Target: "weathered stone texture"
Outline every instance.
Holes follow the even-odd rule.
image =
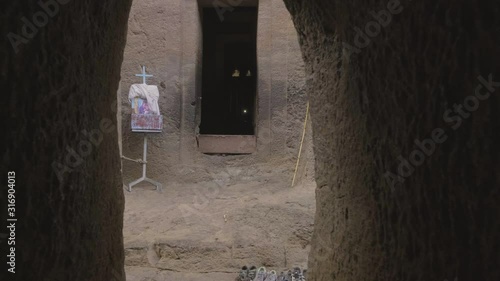
[[[1,239],[2,266],[0,280],[47,281],[94,281],[124,280],[123,262],[124,256],[122,232],[123,216],[123,197],[116,125],[116,96],[126,35],[126,24],[131,1],[105,1],[81,0],[58,5],[59,11],[37,30],[27,42],[20,45],[18,53],[14,51],[6,36],[10,32],[22,34],[24,16],[31,21],[34,15],[44,12],[36,1],[4,1],[0,4],[2,45],[0,60],[2,95],[2,145],[1,174],[4,182],[0,196],[1,206],[2,233],[5,233],[6,211],[6,188],[7,170],[16,172],[16,209],[17,213],[16,232],[16,275],[11,275],[6,270],[6,241]],[[83,131],[101,130],[102,138],[93,145]],[[54,163],[66,165],[71,171],[58,166],[54,167]],[[80,156],[74,157],[69,150],[74,150]]]
[[[499,20],[500,5],[498,1],[401,1],[402,10],[358,53],[349,51],[342,42],[355,46],[356,27],[364,30],[367,23],[374,21],[370,11],[378,12],[387,9],[388,1],[285,0],[299,34],[308,76],[307,90],[311,99],[317,186],[317,209],[313,247],[310,257],[311,280],[396,280],[400,281],[433,280],[500,280],[499,203],[499,136],[496,132],[500,129],[498,88],[454,131],[442,115],[455,104],[463,104],[466,97],[474,95],[479,76],[493,75],[493,80],[500,81]],[[428,139],[435,128],[442,128],[448,137],[415,171],[393,190],[384,177],[387,170],[397,174],[398,155],[407,159],[415,147],[414,140]]]

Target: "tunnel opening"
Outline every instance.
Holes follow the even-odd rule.
[[[213,7],[204,7],[202,19],[203,31],[202,101],[200,133],[210,135],[254,135],[255,129],[257,61],[256,52],[257,28],[257,7],[236,7],[229,13],[225,13],[223,20],[219,11]]]
[[[303,90],[306,78],[297,35],[285,6],[282,2],[260,6],[258,1],[226,1],[218,7],[213,6],[219,1],[186,1],[181,11],[180,26],[169,28],[177,19],[166,18],[161,14],[146,14],[147,9],[162,10],[161,6],[134,2],[130,16],[121,85],[124,154],[130,157],[140,153],[140,136],[130,131],[127,119],[130,115],[130,105],[127,101],[128,89],[139,80],[134,74],[140,61],[146,61],[151,84],[159,85],[160,97],[159,105],[166,121],[165,131],[150,137],[152,145],[148,146],[148,174],[163,185],[163,193],[158,193],[150,184],[139,184],[125,194],[124,230],[125,266],[129,281],[151,278],[158,280],[205,280],[232,281],[245,264],[248,268],[264,266],[269,270],[283,271],[294,266],[306,268],[316,201],[314,195],[314,158],[312,148],[312,132],[307,110],[307,96]],[[124,160],[124,185],[134,181],[140,165]],[[143,45],[143,34],[156,37],[161,34],[167,37],[168,44],[153,41]],[[172,59],[164,61],[157,59],[165,48]],[[163,271],[156,278],[151,270],[173,269],[170,273]],[[143,27],[164,26],[153,32]],[[190,146],[195,136],[196,147]],[[275,13],[272,18],[268,16],[272,9]],[[173,127],[178,121],[181,128]],[[272,76],[270,71],[280,72]]]

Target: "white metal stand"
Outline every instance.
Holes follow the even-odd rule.
[[[161,192],[163,187],[162,188],[162,184],[147,177],[146,174],[147,157],[147,153],[148,143],[147,134],[144,134],[144,148],[143,153],[142,170],[142,177],[128,184],[128,191],[130,192],[132,191],[132,187],[144,181],[152,184],[156,186],[156,190]]]

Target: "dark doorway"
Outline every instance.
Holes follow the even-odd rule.
[[[255,117],[257,64],[256,59],[257,7],[238,7],[224,13],[222,19],[214,8],[203,8],[203,63],[202,100],[200,133],[214,135],[254,135],[254,124]]]

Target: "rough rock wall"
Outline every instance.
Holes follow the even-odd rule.
[[[271,169],[278,165],[285,164],[286,176],[290,178],[290,172],[294,167],[294,159],[297,155],[301,136],[306,104],[304,63],[300,54],[300,48],[295,30],[289,14],[281,0],[259,0],[257,47],[258,67],[258,109],[257,124],[258,152],[250,156],[207,156],[198,151],[195,138],[200,120],[200,109],[202,54],[202,41],[201,22],[198,1],[192,0],[147,0],[133,2],[129,23],[129,29],[122,71],[122,77],[120,94],[123,120],[122,128],[123,144],[123,154],[128,157],[140,158],[142,154],[142,135],[130,132],[130,106],[127,96],[131,84],[142,82],[134,74],[139,73],[141,64],[147,65],[149,73],[156,75],[147,82],[160,86],[160,109],[164,117],[164,132],[150,136],[148,175],[163,182],[193,182],[211,180],[210,173],[228,166],[258,166],[262,168],[265,163]],[[124,160],[123,169],[125,184],[141,175],[141,165]],[[202,7],[213,7],[214,1],[200,1]],[[259,172],[254,169],[248,169],[249,177],[259,176]],[[312,155],[306,155],[311,160]]]
[[[500,280],[499,199],[499,100],[500,84],[487,81],[500,81],[499,39],[500,3],[492,0],[472,1],[431,0],[417,1],[395,1],[285,0],[299,34],[308,76],[308,92],[312,101],[312,112],[317,186],[317,209],[313,247],[309,260],[312,281],[353,280],[443,281],[448,280]]]
[[[42,1],[43,7],[35,1],[1,1],[2,47],[0,57],[2,96],[2,146],[1,172],[3,180],[7,182],[7,171],[14,171],[16,176],[16,275],[6,272],[6,241],[1,237],[2,261],[1,280],[94,281],[124,281],[123,262],[124,256],[122,232],[123,216],[123,198],[116,126],[116,97],[126,33],[126,24],[131,1],[97,1],[93,0],[71,1]],[[0,197],[2,226],[6,221],[6,187],[4,183]]]

